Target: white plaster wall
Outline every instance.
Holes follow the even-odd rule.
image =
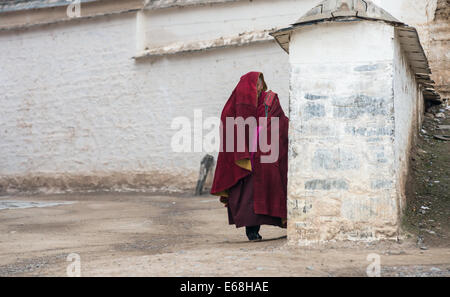
[[[292,23],[320,1],[316,0],[255,0],[226,4],[156,10],[144,13],[148,16],[136,19],[136,14],[108,17],[37,27],[33,29],[0,32],[0,192],[13,182],[14,186],[25,184],[21,178],[33,177],[30,182],[48,186],[34,177],[64,178],[73,175],[79,177],[120,175],[112,183],[123,178],[130,188],[141,182],[145,188],[149,183],[158,188],[184,189],[193,188],[198,172],[198,165],[203,153],[173,153],[170,149],[170,140],[174,132],[170,128],[171,120],[180,115],[193,119],[193,109],[202,108],[204,118],[219,115],[222,107],[241,75],[252,70],[263,71],[270,88],[279,93],[283,108],[288,112],[289,80],[288,56],[273,42],[249,46],[135,61],[130,58],[146,46],[196,39],[214,38],[218,35],[233,35],[243,31],[267,29]],[[368,53],[355,51],[348,55],[329,55],[328,51],[334,47],[322,46],[320,51],[306,52],[292,58],[300,63],[312,63],[323,58],[333,63],[351,55],[353,59],[368,60]],[[397,18],[401,7],[382,0],[380,6],[388,8]],[[422,20],[422,7],[417,5],[410,18]],[[127,177],[148,173],[143,181],[137,182]],[[321,36],[310,34],[308,42],[323,42]],[[384,59],[385,52],[373,52],[374,59]],[[331,34],[329,44],[344,42]],[[362,30],[352,34],[371,34]],[[73,185],[64,182],[65,189]],[[371,41],[376,46],[377,41],[374,37]]]
[[[394,28],[386,24],[373,22],[354,22],[312,25],[295,31],[291,37],[290,54],[291,65],[289,174],[288,181],[288,235],[290,242],[302,244],[334,240],[372,240],[376,238],[390,238],[396,236],[398,219],[397,214],[397,197],[395,192],[394,136],[393,59],[393,48]]]
[[[437,0],[372,0],[373,3],[384,9],[396,18],[405,23],[412,26],[423,24],[433,20],[437,4]]]
[[[319,3],[320,0],[255,0],[251,1],[243,1],[203,6],[193,6],[181,8],[172,8],[168,9],[147,11],[146,29],[146,44],[151,48],[178,42],[200,41],[221,38],[219,37],[236,35],[243,32],[260,31],[280,27],[286,27],[294,22],[310,9]]]
[[[393,82],[394,96],[395,122],[395,162],[398,198],[400,205],[400,210],[404,209],[406,200],[405,193],[405,187],[406,179],[409,163],[409,153],[413,144],[414,137],[420,128],[421,118],[417,115],[422,112],[423,98],[415,80],[415,76],[410,67],[406,55],[403,50],[398,38],[396,38],[394,44],[394,78]]]
[[[308,26],[300,27],[291,38],[290,47],[295,48],[294,52],[290,52],[289,58],[291,64],[300,64],[356,62],[391,61],[393,58],[392,47],[390,47],[393,32],[392,27],[382,23],[366,22],[355,22],[349,31],[349,25],[344,23],[319,24]]]
[[[85,184],[84,176],[101,176],[106,178],[114,174],[130,188],[151,185],[158,189],[180,190],[194,188],[201,159],[205,153],[175,153],[171,151],[170,142],[174,131],[169,128],[174,117],[185,116],[193,120],[193,109],[202,109],[204,118],[215,116],[219,117],[223,106],[242,75],[253,70],[264,72],[269,87],[279,93],[283,107],[287,109],[289,76],[288,56],[274,42],[235,48],[136,61],[132,59],[136,50],[136,14],[129,14],[40,27],[21,31],[0,32],[0,182],[4,189],[11,185],[27,187],[21,178],[32,178],[30,184],[36,183],[45,188],[47,184],[31,177],[69,178],[76,175],[79,181],[63,183],[65,188]],[[143,181],[132,179],[140,174],[147,174]],[[96,180],[95,185],[99,187],[104,180]]]

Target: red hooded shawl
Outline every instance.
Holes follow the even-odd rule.
[[[211,194],[221,196],[221,200],[228,196],[227,191],[241,179],[252,173],[254,174],[254,213],[283,218],[287,217],[286,201],[287,195],[288,118],[284,114],[277,95],[271,92],[262,92],[257,99],[257,82],[262,73],[258,72],[250,72],[242,77],[224,107],[221,116],[221,150],[218,157]],[[252,157],[249,135],[254,135],[257,131],[249,131],[250,127],[246,124],[245,143],[245,149],[242,153],[237,151],[237,126],[234,124],[234,150],[230,152],[226,150],[226,138],[227,132],[226,121],[227,117],[237,118],[241,116],[244,120],[250,117],[256,117],[259,126],[259,117],[266,117],[266,107],[264,101],[267,97],[269,105],[267,109],[267,132],[269,143],[271,132],[271,118],[279,117],[279,150],[278,159],[273,163],[261,163],[261,155],[271,155],[271,151],[261,152],[259,144]]]

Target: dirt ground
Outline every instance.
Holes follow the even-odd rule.
[[[412,151],[411,158],[410,176],[407,185],[407,207],[404,218],[403,228],[416,236],[421,243],[426,246],[429,245],[445,247],[450,247],[450,141],[441,140],[434,137],[437,135],[446,135],[450,136],[450,108],[441,105],[430,108],[426,114],[416,145]],[[447,129],[439,129],[445,127]]]
[[[450,108],[440,107],[432,108],[426,118],[418,142],[411,155],[411,172],[407,187],[408,203],[402,226],[402,240],[398,242],[354,243],[350,242],[328,246],[302,247],[288,245],[286,237],[286,230],[264,225],[260,232],[264,239],[260,242],[248,242],[244,230],[228,225],[226,209],[213,196],[193,197],[184,195],[172,196],[125,193],[110,193],[4,196],[0,196],[0,276],[66,276],[68,267],[73,267],[73,258],[67,257],[74,253],[79,255],[81,276],[367,276],[367,268],[379,256],[380,276],[450,276],[450,197],[449,193],[450,161],[450,142],[433,138],[437,134],[450,134],[450,130],[444,131],[438,129],[438,125],[450,125]]]
[[[307,248],[287,245],[286,230],[263,225],[261,233],[265,241],[252,243],[248,242],[243,230],[228,225],[226,211],[215,197],[160,196],[115,193],[111,194],[78,194],[0,197],[0,201],[69,202],[74,203],[41,207],[4,209],[0,211],[0,276],[67,276],[68,255],[74,253],[80,256],[81,276],[366,276],[366,269],[371,262],[367,260],[368,255],[374,253],[380,256],[381,276],[450,276],[450,247],[429,247],[427,251],[420,249],[413,240],[367,244],[348,243],[339,247],[321,247]]]

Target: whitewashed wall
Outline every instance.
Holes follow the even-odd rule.
[[[375,4],[384,9],[396,18],[405,23],[414,26],[424,24],[433,20],[437,4],[437,0],[374,0],[370,0]]]
[[[336,240],[373,240],[377,238],[391,238],[396,236],[398,219],[394,153],[394,97],[393,90],[394,28],[388,24],[373,22],[355,22],[322,24],[304,27],[295,31],[291,37],[290,51],[291,73],[291,99],[288,192],[288,237],[290,242],[305,245],[312,243]],[[333,47],[322,46],[333,43]]]
[[[219,38],[225,36],[235,35],[240,33],[265,30],[280,27],[284,27],[295,22],[298,18],[320,2],[320,0],[255,0],[253,1],[241,1],[211,5],[201,6],[190,6],[182,8],[174,8],[159,10],[150,10],[146,11],[146,44],[150,47],[156,47],[173,43],[178,42],[200,41]]]
[[[394,140],[395,158],[394,157],[396,171],[397,189],[398,200],[400,205],[399,210],[402,211],[406,205],[405,187],[406,179],[408,172],[410,152],[415,139],[421,126],[422,120],[422,116],[424,109],[424,100],[420,90],[415,80],[415,75],[410,68],[409,63],[404,52],[398,38],[394,38],[394,68],[393,83],[395,119],[395,136]]]
[[[136,14],[122,16],[106,17],[0,33],[0,43],[2,50],[0,57],[0,127],[0,191],[33,190],[165,190],[175,191],[194,189],[200,162],[205,153],[173,153],[170,146],[172,136],[176,131],[170,129],[174,117],[185,116],[192,120],[195,108],[203,110],[203,118],[218,116],[241,75],[249,71],[262,71],[270,88],[279,93],[284,109],[288,107],[288,56],[274,42],[270,42],[241,47],[178,55],[136,61],[132,59],[136,52]]]
[[[213,38],[222,35],[234,35],[245,31],[269,29],[290,24],[319,2],[319,0],[256,0],[223,4],[147,11],[144,23],[138,23],[134,13],[36,27],[32,29],[0,31],[0,192],[22,190],[165,190],[176,191],[194,188],[200,161],[204,153],[172,153],[169,142],[175,132],[169,128],[173,118],[184,115],[193,120],[193,109],[203,109],[203,117],[218,116],[225,102],[242,74],[252,70],[264,72],[269,87],[279,94],[283,108],[288,112],[289,81],[289,57],[273,41],[241,47],[137,60],[132,59],[140,47],[165,45],[174,42]]]

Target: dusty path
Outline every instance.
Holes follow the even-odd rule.
[[[61,195],[0,197],[0,204],[6,200],[45,202],[61,201],[75,203],[48,207],[0,210],[0,276],[24,276],[35,275],[66,276],[67,256],[76,252],[81,258],[81,276],[322,276],[340,276],[344,275],[365,276],[367,266],[371,263],[366,259],[369,254],[374,253],[380,255],[381,275],[417,275],[450,276],[450,249],[445,247],[431,247],[427,250],[420,250],[414,242],[365,244],[347,243],[338,248],[303,248],[288,246],[284,229],[263,226],[261,233],[266,241],[251,244],[247,241],[243,230],[227,225],[226,211],[214,197],[188,197],[154,196],[138,194],[95,194],[77,195]]]

